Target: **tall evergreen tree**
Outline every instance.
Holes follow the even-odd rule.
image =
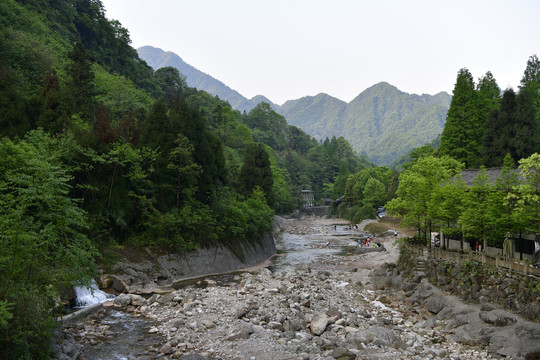
[[[500,159],[500,151],[496,148],[496,144],[499,140],[499,122],[499,110],[497,109],[492,111],[489,115],[485,125],[483,141],[483,146],[481,152],[483,160],[483,165],[487,167],[492,167],[497,166],[497,163]]]
[[[529,60],[527,62],[527,66],[524,72],[524,74],[521,80],[521,87],[525,87],[532,84],[540,84],[540,61],[535,53],[534,55],[530,56]]]
[[[347,180],[350,174],[345,160],[343,160],[342,159],[340,168],[339,173],[334,180],[333,193],[333,198],[336,199],[343,195],[344,194]]]
[[[77,113],[81,115],[83,119],[88,120],[91,118],[93,109],[93,98],[96,93],[94,81],[94,73],[92,68],[95,58],[85,49],[81,43],[75,43],[72,50],[68,55],[72,62],[67,67],[67,74],[69,75],[68,86],[68,93],[71,98],[71,113]]]
[[[535,115],[536,110],[534,106],[534,94],[532,88],[526,87],[521,89],[517,97],[516,122],[515,120],[511,148],[512,146],[512,157],[517,161],[523,158],[527,158],[534,153],[540,151],[540,131],[538,122]]]
[[[480,78],[477,87],[478,98],[477,99],[478,121],[475,128],[475,137],[478,143],[482,144],[484,133],[485,125],[491,112],[499,107],[501,98],[501,90],[498,85],[491,72],[488,71],[484,77]]]
[[[481,139],[478,138],[478,122],[477,95],[473,78],[469,71],[465,67],[459,71],[456,83],[454,88],[452,100],[448,111],[446,123],[441,136],[441,144],[439,150],[441,155],[448,155],[457,160],[466,164],[466,167],[471,167],[477,165],[480,161],[480,153]]]
[[[534,105],[536,109],[536,118],[540,120],[540,61],[536,54],[529,57],[529,59],[520,84],[520,90],[527,88],[530,92],[533,98]]]
[[[17,85],[19,80],[16,74],[10,66],[6,63],[0,63],[0,136],[21,136],[31,128],[31,122],[26,113],[25,110],[28,105],[28,100],[20,90]]]
[[[66,120],[62,115],[62,107],[60,93],[60,82],[56,72],[50,72],[45,76],[42,97],[42,109],[38,120],[37,125],[52,133],[60,132],[66,126]]]
[[[142,131],[142,138],[141,140],[142,144],[150,147],[156,149],[161,146],[172,144],[177,133],[172,132],[169,117],[167,113],[168,110],[165,104],[162,100],[157,100],[152,106],[146,119],[141,125]]]
[[[239,178],[239,191],[247,197],[251,195],[255,188],[258,187],[264,192],[268,205],[272,206],[274,201],[272,189],[273,187],[273,180],[270,160],[263,144],[259,143],[248,145],[244,163],[240,171]]]
[[[500,109],[492,112],[489,117],[485,130],[482,151],[484,166],[502,166],[504,158],[508,152],[513,156],[511,143],[514,136],[514,124],[516,116],[516,94],[511,88],[506,90],[502,97]]]

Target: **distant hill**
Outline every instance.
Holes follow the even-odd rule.
[[[452,96],[445,92],[441,92],[435,95],[419,95],[406,93],[385,82],[379,83],[365,90],[349,103],[343,101],[323,93],[285,102],[282,106],[274,104],[264,96],[259,95],[251,99],[246,98],[220,81],[186,63],[177,54],[149,46],[138,48],[138,55],[155,69],[168,66],[176,67],[186,77],[188,85],[218,96],[229,103],[233,108],[248,112],[261,102],[268,102],[274,110],[284,116],[289,124],[297,126],[312,136],[321,139],[342,136],[350,142],[354,150],[369,156],[370,160],[380,165],[388,165],[414,148],[422,146],[436,138],[442,131]]]
[[[286,102],[278,111],[285,117],[290,124],[300,127],[307,133],[318,138],[342,136],[349,141],[354,149],[369,156],[372,161],[380,165],[389,164],[409,151],[430,142],[442,132],[451,99],[450,95],[444,92],[434,95],[422,95],[408,94],[385,82],[381,82],[365,90],[348,104],[340,100],[325,94],[320,94],[314,97],[306,97],[296,100]]]
[[[150,46],[145,46],[137,49],[138,54],[140,58],[146,61],[149,66],[156,70],[160,68],[169,66],[178,69],[180,73],[186,76],[188,86],[203,90],[215,96],[217,95],[220,99],[228,101],[231,106],[235,109],[248,112],[252,109],[259,103],[263,101],[273,105],[272,102],[262,95],[259,95],[250,100],[246,98],[220,81],[188,64],[181,59],[183,58],[172,52],[167,52],[161,49]]]

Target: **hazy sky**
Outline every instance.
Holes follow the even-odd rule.
[[[443,91],[452,93],[459,68],[468,68],[476,80],[490,70],[502,89],[513,87],[516,91],[530,55],[540,55],[540,1],[534,0],[406,0],[327,0],[102,0],[107,18],[118,20],[129,30],[133,48],[149,45],[174,52],[189,64],[219,80],[249,98],[261,93],[279,105],[288,100],[323,92],[348,102],[365,89],[383,80],[408,93],[433,94]]]

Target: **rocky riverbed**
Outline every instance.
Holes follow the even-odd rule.
[[[114,335],[105,320],[112,309],[119,310],[144,321],[143,332],[154,339],[133,357],[100,357],[104,359],[252,359],[256,360],[279,359],[522,359],[540,349],[540,326],[500,310],[489,304],[467,305],[439,291],[424,280],[410,281],[399,276],[394,265],[399,255],[393,235],[374,238],[374,242],[381,243],[387,251],[360,253],[352,247],[345,252],[340,247],[351,243],[351,236],[325,238],[334,234],[335,219],[308,218],[301,220],[280,219],[278,231],[282,233],[315,236],[311,248],[321,249],[339,246],[341,254],[318,252],[311,261],[292,263],[272,271],[265,267],[254,268],[221,281],[211,279],[193,284],[167,294],[155,295],[147,299],[135,294],[121,294],[100,313],[66,329],[67,336],[72,336],[84,346],[77,356],[90,359],[91,348],[109,343]],[[140,334],[141,342],[147,341]]]

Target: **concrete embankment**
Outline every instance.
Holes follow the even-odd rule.
[[[260,264],[271,257],[277,252],[272,234],[269,234],[255,242],[238,244],[235,248],[223,247],[201,248],[189,253],[180,255],[176,254],[157,255],[147,250],[147,257],[139,262],[120,261],[115,264],[111,274],[104,274],[101,280],[101,287],[119,293],[125,292],[143,294],[160,293],[172,291],[172,286],[177,282],[188,279],[209,275],[231,272]]]

